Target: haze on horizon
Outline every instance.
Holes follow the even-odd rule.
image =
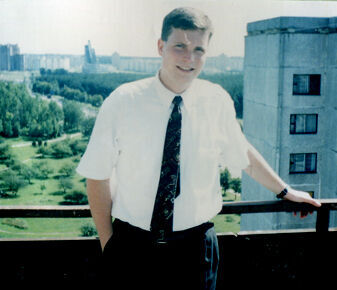
[[[179,1],[175,0],[65,0],[0,0],[0,44],[18,44],[22,53],[32,53],[41,54],[48,53],[84,55],[84,45],[90,40],[95,50],[97,55],[112,55],[115,51],[122,55],[139,56],[158,56],[156,43],[159,37],[163,18],[168,12],[177,7],[184,6],[192,6],[203,10],[209,15],[213,22],[215,29],[215,33],[210,45],[210,56],[215,56],[223,53],[229,56],[244,56],[244,39],[247,23],[264,19],[282,16],[296,16],[327,17],[336,16],[337,2],[333,1],[291,1],[269,0],[183,0]]]

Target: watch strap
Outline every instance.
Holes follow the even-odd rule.
[[[275,196],[279,199],[283,199],[286,195],[288,192],[288,190],[286,186],[280,193]]]

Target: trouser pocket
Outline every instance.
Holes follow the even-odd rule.
[[[113,242],[115,238],[113,234],[112,234],[105,245],[103,249],[103,256],[105,256],[109,251],[110,253],[111,248],[113,248]]]

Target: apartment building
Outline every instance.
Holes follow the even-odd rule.
[[[20,54],[20,50],[18,45],[16,44],[7,44],[1,45],[0,43],[0,71],[20,71],[24,70],[24,59],[23,55]]]
[[[292,17],[278,17],[248,24],[245,43],[244,78],[244,132],[247,138],[262,154],[273,168],[288,184],[297,189],[308,191],[316,198],[337,198],[337,192],[337,17],[327,18]],[[273,213],[265,214],[243,215],[241,221],[241,230],[267,230],[297,228],[310,228],[315,226],[315,214],[304,219],[296,218],[290,213]],[[275,198],[274,194],[263,188],[248,176],[244,174],[242,178],[242,200],[270,200]],[[336,214],[332,213],[330,218],[332,226],[336,226]]]

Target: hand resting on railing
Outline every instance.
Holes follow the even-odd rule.
[[[278,175],[269,165],[260,153],[250,144],[247,154],[249,159],[250,164],[244,171],[255,180],[268,189],[276,194],[282,193],[287,188],[287,193],[282,198],[290,201],[304,203],[308,203],[316,207],[320,207],[321,205],[319,201],[311,197],[309,193],[293,189],[282,180]],[[309,212],[303,211],[301,213],[301,217],[306,217]],[[296,211],[294,214],[296,215]]]

